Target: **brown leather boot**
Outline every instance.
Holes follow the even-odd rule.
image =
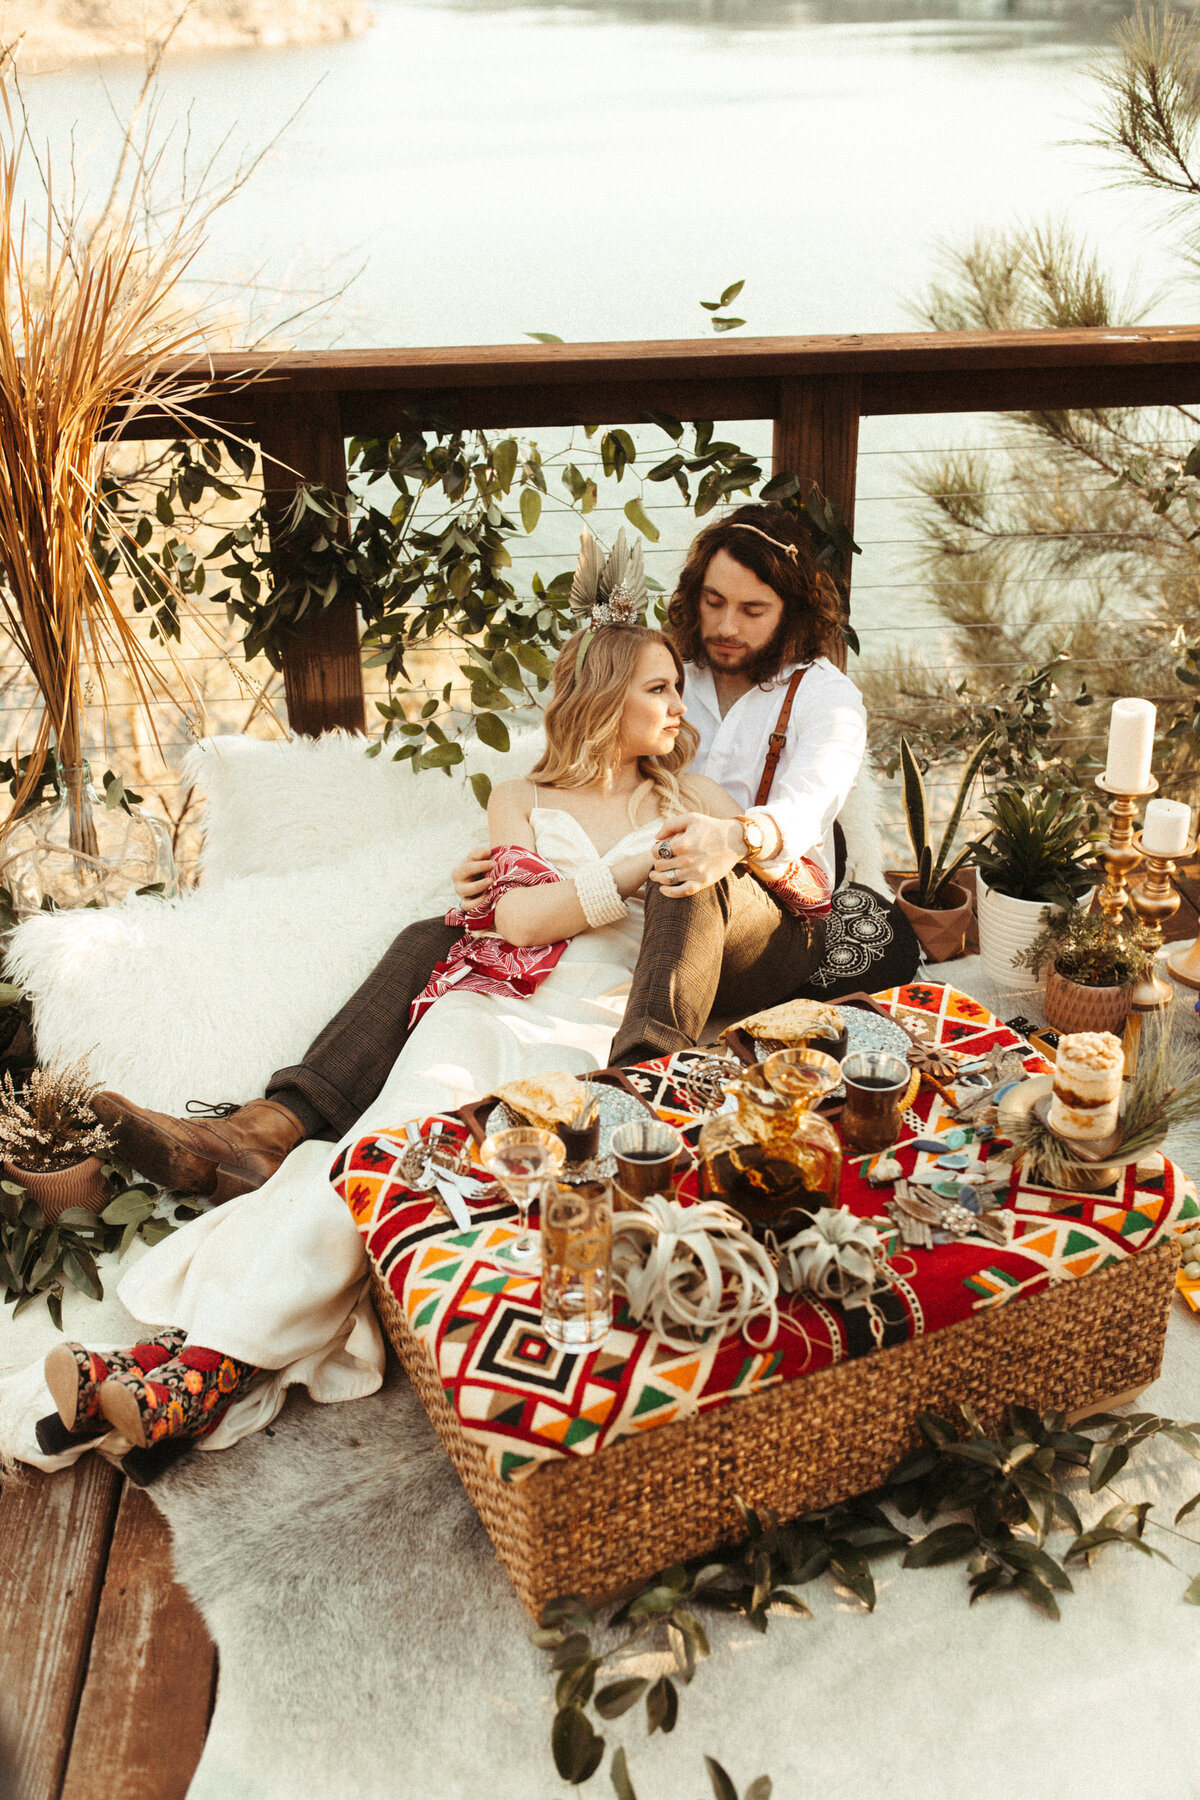
[[[289,1153],[306,1135],[304,1127],[292,1112],[277,1102],[259,1099],[210,1118],[176,1118],[139,1107],[119,1094],[105,1090],[92,1095],[91,1108],[113,1137],[119,1155],[144,1177],[168,1190],[207,1196],[219,1203],[262,1186]]]

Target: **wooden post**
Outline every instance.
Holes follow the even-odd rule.
[[[282,658],[288,718],[294,733],[311,736],[336,726],[359,732],[365,731],[365,708],[357,611],[351,601],[337,601],[300,627]],[[264,489],[272,529],[281,518],[298,483],[305,481],[345,492],[347,487],[345,448],[337,392],[315,390],[279,403],[260,399],[257,432],[262,452]]]
[[[800,477],[802,497],[813,482],[843,514],[849,527],[853,529],[859,420],[861,407],[861,378],[854,374],[781,380],[779,409],[774,422],[773,455],[775,472],[790,471]],[[847,583],[851,572],[848,567],[844,571]]]

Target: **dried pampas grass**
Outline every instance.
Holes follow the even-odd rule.
[[[52,741],[63,767],[77,766],[85,757],[84,704],[89,671],[105,703],[105,668],[123,667],[154,735],[150,696],[171,697],[165,681],[123,612],[95,543],[100,524],[129,564],[139,548],[101,493],[106,460],[124,425],[148,410],[164,418],[166,435],[194,437],[209,426],[191,410],[208,376],[182,379],[170,365],[204,352],[204,327],[179,304],[178,283],[201,246],[203,221],[179,219],[153,247],[144,242],[138,201],[153,170],[139,167],[124,208],[111,208],[99,230],[88,237],[59,206],[48,168],[38,165],[45,196],[44,220],[32,226],[19,196],[27,139],[0,71],[0,120],[9,144],[0,157],[0,620],[41,691],[42,711],[12,818],[36,785]],[[168,644],[175,676],[190,697],[192,684]],[[84,848],[78,820],[72,819],[72,843]]]

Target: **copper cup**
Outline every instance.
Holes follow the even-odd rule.
[[[658,1193],[670,1197],[673,1191],[675,1165],[683,1149],[683,1140],[679,1132],[661,1121],[649,1117],[620,1126],[612,1135],[611,1151],[617,1162],[614,1203],[618,1210],[638,1207],[648,1196]]]
[[[889,1148],[900,1135],[903,1104],[911,1079],[911,1070],[906,1060],[887,1051],[854,1052],[841,1065],[846,1098],[840,1121],[841,1132],[847,1144],[857,1151],[875,1153]]]

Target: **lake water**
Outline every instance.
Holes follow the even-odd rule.
[[[308,49],[222,52],[176,58],[163,77],[164,121],[190,113],[193,158],[228,134],[241,146],[261,145],[303,103],[302,111],[245,190],[214,222],[207,272],[296,291],[328,291],[363,264],[348,298],[310,328],[310,342],[367,345],[514,341],[532,329],[578,339],[691,336],[709,329],[697,303],[744,277],[739,309],[754,334],[903,329],[936,260],[936,239],[1031,216],[1066,215],[1158,280],[1170,274],[1164,247],[1146,240],[1146,200],[1107,190],[1095,162],[1062,142],[1080,135],[1088,98],[1087,66],[1111,39],[1118,8],[1008,0],[923,1],[637,0],[542,5],[486,0],[373,0],[377,26],[363,39]],[[71,126],[99,179],[112,126],[99,70],[80,68],[29,82],[35,129],[61,147]],[[106,63],[102,76],[119,110],[137,86],[136,68]],[[1178,316],[1181,295],[1164,296],[1156,317]]]
[[[308,327],[307,342],[353,346],[513,341],[536,329],[578,340],[693,336],[710,329],[698,303],[737,278],[747,283],[736,308],[755,335],[911,329],[911,305],[937,267],[938,242],[1018,220],[1059,216],[1097,237],[1121,274],[1163,289],[1149,317],[1176,322],[1194,311],[1194,297],[1177,279],[1153,201],[1109,188],[1096,161],[1067,142],[1085,133],[1093,59],[1109,54],[1119,7],[1010,0],[840,0],[575,0],[568,4],[505,4],[503,0],[374,0],[376,29],[357,41],[303,50],[196,54],[167,64],[162,122],[190,120],[193,161],[224,137],[253,149],[304,107],[243,192],[215,220],[204,273],[296,297],[330,292],[362,265],[349,294]],[[936,645],[939,630],[907,563],[914,537],[904,460],[913,447],[992,442],[987,420],[864,420],[857,524],[865,554],[855,571],[855,615],[867,650],[878,655],[900,640]],[[27,84],[35,131],[61,150],[71,129],[98,183],[113,130],[100,72],[78,67]],[[525,561],[549,574],[568,557],[577,522],[566,513],[542,528]],[[669,582],[692,521],[670,520],[650,564]],[[106,64],[102,79],[119,111],[138,87],[134,66]],[[738,427],[744,441],[766,448],[765,429]],[[596,521],[606,535],[621,521],[617,511]]]

